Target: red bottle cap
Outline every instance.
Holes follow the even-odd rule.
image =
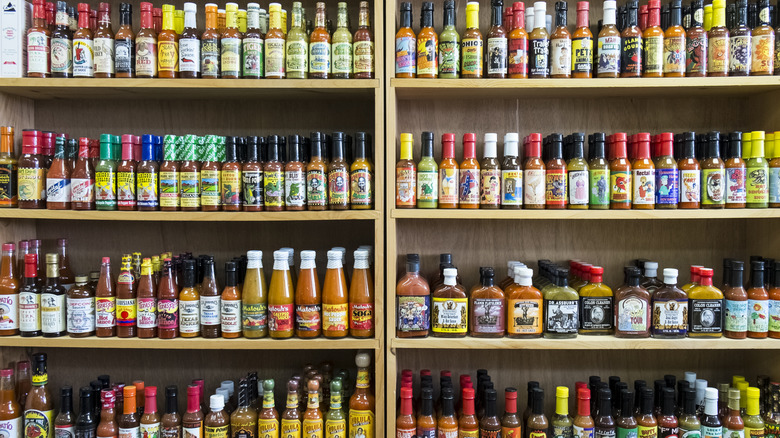
[[[109,3],[103,2],[102,1],[99,5],[99,11],[102,12],[109,12],[111,11],[111,7]]]
[[[658,136],[659,137],[658,148],[658,156],[671,156],[673,152],[673,133],[663,133]]]
[[[25,277],[29,278],[33,278],[37,276],[37,254],[26,254],[24,258],[25,268]]]
[[[196,412],[200,410],[199,401],[199,387],[196,385],[188,385],[187,392],[187,412]]]
[[[45,0],[35,0],[33,1],[34,9],[34,18],[39,19],[45,19],[46,17],[45,4]]]
[[[1,370],[0,371],[0,377],[9,377],[13,376],[13,369],[9,368],[5,368]]]
[[[110,264],[110,257],[103,257],[102,260],[102,264]]]
[[[443,370],[441,371],[440,372],[440,376],[443,377],[451,377],[451,371],[447,370]]]
[[[588,264],[582,264],[580,270],[581,278],[586,281],[591,282],[591,272],[590,272],[592,265]]]
[[[14,251],[15,247],[13,243],[4,243],[6,244],[2,244],[2,250],[3,252],[7,252]]]
[[[401,374],[403,378],[404,377],[407,376],[411,376],[413,375],[412,370],[408,369],[403,369]]]
[[[537,158],[541,157],[541,133],[533,133],[528,136],[528,143],[525,150],[525,156],[529,158],[533,157]]]
[[[648,7],[650,10],[655,9],[660,9],[660,0],[649,0],[648,3]]]
[[[35,130],[23,130],[23,137],[22,141],[24,154],[40,154],[40,147],[42,142],[42,138],[39,131]]]
[[[153,16],[157,17],[161,17],[162,15],[162,9],[160,8],[153,8]]]
[[[516,404],[517,396],[517,390],[513,388],[508,388],[505,392],[505,411],[508,413],[517,413],[517,402]]]
[[[603,270],[604,272],[603,267],[599,266],[592,266],[590,269],[590,279],[591,283],[598,283],[602,282]]]
[[[101,400],[103,409],[113,409],[115,404],[116,397],[114,389],[101,389]]]
[[[412,390],[408,388],[401,388],[401,392],[400,390],[402,400],[403,399],[411,399],[412,397]]]
[[[149,2],[141,2],[140,6],[140,10],[145,12],[149,12],[152,11],[153,8],[153,4]]]
[[[420,371],[420,375],[423,376],[431,376],[431,371],[428,369],[424,369]]]
[[[446,133],[442,135],[442,158],[454,158],[455,152],[454,154],[454,149],[455,135],[451,133]]]
[[[613,149],[613,157],[617,159],[618,158],[627,158],[626,139],[626,133],[616,133],[613,137],[614,142]]]
[[[589,11],[589,2],[587,1],[579,1],[577,4],[577,11]]]
[[[463,135],[464,151],[464,159],[476,158],[475,141],[476,143],[476,134],[472,133],[467,133]]]
[[[89,156],[89,152],[90,140],[91,139],[82,137],[79,140],[78,158],[88,158]]]
[[[650,133],[639,133],[634,136],[635,144],[635,159],[650,159]]]

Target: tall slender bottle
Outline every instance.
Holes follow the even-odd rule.
[[[730,34],[725,22],[725,0],[713,0],[712,5],[712,27],[708,31],[708,50],[707,75],[722,77],[727,76],[729,71],[730,53]]]
[[[622,30],[621,37],[621,59],[620,63],[621,73],[620,77],[624,78],[629,77],[633,78],[642,76],[643,60],[644,55],[643,48],[643,35],[642,31],[638,26],[638,18],[637,14],[638,8],[638,3],[634,0],[630,0],[626,5],[628,12],[628,22],[626,27]]]
[[[768,163],[764,155],[764,141],[765,135],[764,131],[753,131],[751,137],[751,153],[750,158],[747,162],[746,187],[747,199],[747,208],[766,208],[768,205]]]
[[[54,420],[55,437],[57,433],[61,436],[73,437],[76,436],[75,423],[76,417],[73,411],[73,389],[69,386],[64,386],[60,388],[60,408],[58,413]],[[91,419],[92,410],[91,401],[91,388],[85,386],[84,391],[81,395],[86,395],[86,410],[80,410],[79,419],[82,413],[86,414],[88,419]],[[94,437],[94,431],[87,430],[83,431],[84,435],[78,434],[83,437],[91,432]]]
[[[460,75],[460,37],[455,27],[456,21],[456,12],[454,0],[445,0],[443,11],[443,30],[439,36],[438,53],[438,77],[444,79],[457,79]]]
[[[613,0],[605,0],[603,7],[603,13],[602,28],[598,34],[596,74],[600,78],[618,78],[621,74],[621,52],[621,34],[616,25],[616,2]]]
[[[0,318],[0,336],[19,335],[20,282],[17,278],[16,268],[15,247],[14,243],[7,243],[2,245],[2,261],[0,264],[0,309],[4,312]]]
[[[115,76],[115,47],[114,34],[112,30],[111,19],[111,7],[109,3],[100,3],[98,14],[98,27],[94,33],[94,76],[101,78],[111,78]]]
[[[317,79],[326,79],[330,77],[331,63],[331,37],[326,25],[325,2],[317,2],[315,18],[315,28],[309,37],[309,77]]]
[[[395,38],[395,78],[413,78],[416,76],[417,50],[416,36],[411,26],[412,16],[412,6],[410,2],[402,2],[400,8],[400,26]],[[454,28],[454,17],[452,25]],[[445,20],[445,31],[447,25]],[[459,68],[459,61],[456,66]],[[459,77],[456,75],[451,78]]]
[[[664,32],[660,25],[660,0],[649,0],[649,7],[648,24],[643,33],[643,39],[644,63],[642,77],[659,77],[663,76],[664,68]]]
[[[438,168],[433,156],[433,132],[422,132],[421,145],[421,159],[417,166],[417,172],[416,176],[417,184],[417,208],[437,208],[439,191],[438,186]]]
[[[27,436],[33,435],[37,432],[46,436],[51,436],[55,434],[54,419],[53,400],[48,387],[47,356],[45,353],[35,353],[32,358],[33,372],[32,387],[25,401],[24,412],[24,435]],[[21,436],[21,429],[18,434]]]
[[[546,1],[538,1],[534,3],[534,27],[532,31],[529,35],[529,58],[528,69],[530,78],[547,78],[550,74],[549,49],[549,35],[546,26]]]
[[[157,64],[158,76],[161,78],[177,78],[179,69],[179,35],[175,32],[174,17],[174,5],[162,5],[162,29],[158,36],[157,52]]]
[[[268,327],[269,333],[272,338],[288,338],[293,336],[294,332],[294,300],[293,287],[288,260],[288,255],[286,251],[274,251],[274,262],[273,271],[269,287],[268,304]]]
[[[752,34],[751,27],[748,23],[748,4],[747,0],[736,0],[737,20],[734,27],[729,30],[729,55],[728,68],[729,76],[749,76],[752,64],[751,54],[752,44],[751,42]]]
[[[238,4],[234,3],[226,3],[226,23],[225,28],[220,37],[220,56],[221,78],[236,79],[241,78],[242,68],[242,40],[243,36],[239,30],[237,20]]]
[[[322,291],[323,315],[323,333],[325,337],[333,338],[337,338],[346,336],[348,332],[348,288],[345,277],[340,252],[331,250],[327,252],[328,264]]]
[[[0,128],[0,175],[5,175],[0,180],[0,208],[16,208],[18,205],[17,182],[18,176],[18,163],[14,153],[14,132],[12,127],[4,126]]]
[[[421,28],[416,40],[416,78],[436,78],[438,73],[438,61],[437,56],[438,36],[433,27],[433,18],[434,6],[433,2],[423,2],[421,10]],[[465,40],[464,43],[464,52],[465,50]]]
[[[135,43],[135,69],[136,77],[143,78],[152,78],[157,77],[157,34],[153,27],[152,4],[147,2],[142,2],[140,6],[141,14],[141,28],[136,36]]]
[[[267,305],[268,295],[262,263],[262,251],[247,251],[247,270],[245,275],[242,293],[242,313],[243,336],[249,338],[258,338],[265,337],[268,333]]]
[[[704,13],[703,0],[693,0],[691,4],[691,24],[686,30],[686,68],[686,77],[703,77],[707,75],[708,50],[708,35],[703,26]]]
[[[73,77],[94,77],[94,59],[93,36],[89,24],[89,16],[90,8],[88,4],[84,3],[79,3],[78,7],[79,15],[78,26],[79,28],[74,35],[73,40]]]
[[[57,337],[64,336],[67,330],[66,321],[67,310],[65,300],[65,288],[60,285],[59,278],[59,254],[46,254],[46,284],[41,291],[41,324],[42,332],[44,337]]]
[[[217,26],[217,5],[212,3],[205,4],[205,30],[201,36],[200,49],[200,70],[202,78],[217,79],[220,74],[220,35]]]
[[[370,79],[374,78],[374,64],[375,60],[374,45],[374,40],[371,28],[370,21],[369,2],[365,1],[359,3],[358,27],[354,35],[354,41],[352,45],[352,77],[359,79]]]
[[[747,337],[752,338],[766,338],[768,335],[768,330],[769,316],[768,312],[769,302],[768,303],[769,296],[765,286],[765,266],[764,261],[751,261],[751,286],[747,292],[748,301],[747,326]]]
[[[549,56],[550,66],[550,76],[554,78],[567,78],[571,77],[572,57],[571,53],[572,45],[571,36],[567,28],[567,5],[566,1],[557,1],[555,4],[555,29],[550,36],[550,52]]]
[[[8,433],[17,436],[23,436],[24,432],[23,427],[23,417],[24,413],[22,407],[17,400],[17,395],[15,391],[13,368],[5,368],[0,371],[0,407],[1,405],[0,415]]]
[[[503,0],[492,0],[491,7],[491,26],[486,36],[487,45],[486,50],[486,60],[485,58],[486,69],[485,73],[488,78],[497,78],[501,79],[507,77],[507,31],[504,30],[503,15]]]
[[[515,2],[512,7],[513,11],[513,25],[508,37],[508,73],[510,78],[527,78],[528,74],[528,33],[525,28],[525,7],[523,2]],[[530,11],[534,11],[531,7]]]
[[[52,32],[51,37],[51,76],[65,78],[72,77],[73,73],[72,31],[69,28],[69,17],[67,12],[68,6],[67,2],[63,1],[58,1],[55,19],[55,27]]]
[[[682,77],[685,75],[686,65],[685,59],[686,51],[686,37],[685,30],[682,25],[682,21],[681,0],[673,0],[670,5],[670,20],[669,27],[665,29],[663,44],[663,73],[664,77]]]
[[[292,10],[292,26],[287,34],[286,45],[286,74],[288,78],[303,79],[307,78],[308,64],[308,36],[305,30],[302,15],[303,11],[300,2],[294,2]]]
[[[347,2],[338,2],[337,22],[336,29],[333,33],[332,38],[332,63],[331,68],[332,78],[339,79],[347,79],[352,77],[353,57],[352,43],[353,38],[348,26]]]

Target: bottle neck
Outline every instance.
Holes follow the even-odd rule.
[[[142,9],[141,14],[141,29],[152,29],[153,27],[153,18],[152,11],[143,11]]]
[[[751,284],[753,288],[764,288],[765,283],[764,278],[764,269],[753,268],[751,274]]]
[[[556,11],[556,17],[555,22],[556,27],[566,27],[567,25],[567,10],[558,10],[560,11]]]
[[[401,14],[401,28],[411,28],[411,20],[412,14],[410,10],[403,10]],[[454,24],[454,19],[453,22]]]
[[[502,6],[497,5],[493,5],[492,8],[491,20],[491,24],[493,27],[502,26],[503,24],[503,15]]]
[[[578,10],[577,13],[577,20],[576,26],[579,28],[588,28],[589,26],[589,11],[587,10]]]
[[[602,24],[604,26],[611,25],[615,25],[616,23],[616,13],[615,9],[609,8],[608,9],[604,9]]]
[[[412,398],[411,396],[409,397],[405,397],[401,399],[401,415],[404,416],[412,416],[413,414],[412,403]]]

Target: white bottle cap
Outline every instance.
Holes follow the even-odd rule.
[[[184,13],[185,12],[193,12],[193,13],[197,12],[197,4],[192,2],[185,2],[183,6]]]
[[[514,279],[516,283],[522,286],[532,286],[532,281],[533,271],[527,267],[521,266],[516,266],[514,272]]]
[[[453,286],[456,285],[457,272],[457,268],[446,268],[443,270],[444,280],[444,284],[449,286]]]
[[[673,268],[665,268],[663,271],[664,283],[670,285],[676,285],[678,277],[678,270]],[[693,380],[695,380],[695,373],[693,373]],[[689,373],[686,372],[686,381]]]
[[[546,2],[540,1],[534,3],[534,29],[541,28],[545,28],[546,12]]]
[[[504,139],[504,156],[512,156],[517,157],[519,152],[518,151],[518,145],[519,137],[518,133],[506,133]]]
[[[695,385],[696,377],[696,373],[694,372],[685,372],[684,375],[684,380],[688,382],[692,385]]]
[[[514,267],[521,263],[518,261],[508,261],[507,264],[508,272],[507,276],[513,278],[514,276]]]
[[[653,278],[657,276],[658,263],[653,261],[649,261],[644,263],[645,272],[645,276],[648,277],[653,277]]]
[[[223,409],[225,404],[225,401],[223,396],[218,394],[215,394],[210,396],[210,407],[212,411],[219,411]]]
[[[484,143],[485,141],[484,150],[484,157],[491,158],[497,158],[497,133],[486,133],[484,136]]]
[[[220,388],[216,389],[216,394],[222,396],[223,400],[224,400],[224,404],[226,404],[228,399],[229,399],[229,392],[227,388]]]

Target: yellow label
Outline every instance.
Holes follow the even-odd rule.
[[[367,370],[360,370],[358,373],[356,383],[356,387],[359,388],[368,388],[370,383],[369,374]]]
[[[362,73],[373,72],[374,54],[374,43],[370,41],[357,41],[353,43],[353,73]]]
[[[281,438],[301,438],[301,421],[297,420],[282,419],[281,424]]]
[[[33,384],[38,386],[43,385],[48,383],[48,375],[49,374],[46,373],[42,374],[33,374],[31,380]]]
[[[763,428],[756,428],[744,427],[744,437],[747,438],[763,438],[765,435],[765,429]]]
[[[323,324],[323,329],[327,331],[342,331],[347,330],[348,322],[347,309],[348,305],[345,303],[343,304],[323,304],[322,320]]]
[[[638,430],[637,434],[638,438],[657,438],[658,434],[658,430],[657,426],[645,427],[647,426],[638,426]]]
[[[478,438],[479,436],[479,430],[468,431],[464,430],[459,430],[458,437],[461,438]]]
[[[257,438],[279,438],[279,421],[275,419],[258,419],[258,431]]]
[[[221,189],[222,203],[225,205],[241,205],[241,171],[236,169],[234,170],[225,170],[221,171]]]
[[[349,415],[349,438],[374,438],[374,413],[366,410],[350,410]]]
[[[158,41],[158,72],[178,72],[179,68],[178,63],[179,58],[178,49],[178,43],[175,41]]]
[[[304,419],[302,424],[303,436],[307,438],[323,438],[323,419]]]
[[[100,171],[95,173],[95,196],[97,201],[101,201],[116,200],[116,187],[115,172],[111,171]]]
[[[265,206],[284,206],[284,177],[282,171],[273,170],[264,172],[264,180]]]
[[[45,199],[44,169],[40,168],[19,168],[17,177],[18,181],[18,196],[20,201],[32,201]]]
[[[223,426],[218,426],[214,427],[210,426],[204,426],[204,438],[228,438],[229,432],[229,425],[225,425]]]
[[[179,187],[180,183],[179,178],[179,173],[175,171],[161,171],[160,174],[159,188],[160,192],[160,205],[163,207],[179,207],[180,202],[179,199]]]
[[[135,204],[135,172],[117,172],[117,196],[119,205],[126,206]]]
[[[21,431],[17,431],[17,436],[44,438],[52,438],[55,436],[53,420],[53,410],[43,411],[29,409],[24,412],[24,431],[22,436]]]
[[[346,438],[346,419],[340,419],[338,420],[325,420],[325,438]]]
[[[433,298],[433,307],[431,315],[431,328],[433,332],[440,333],[450,333],[465,334],[468,330],[468,298]]]
[[[136,326],[137,311],[136,300],[135,298],[130,299],[116,298],[116,321],[118,326]]]

